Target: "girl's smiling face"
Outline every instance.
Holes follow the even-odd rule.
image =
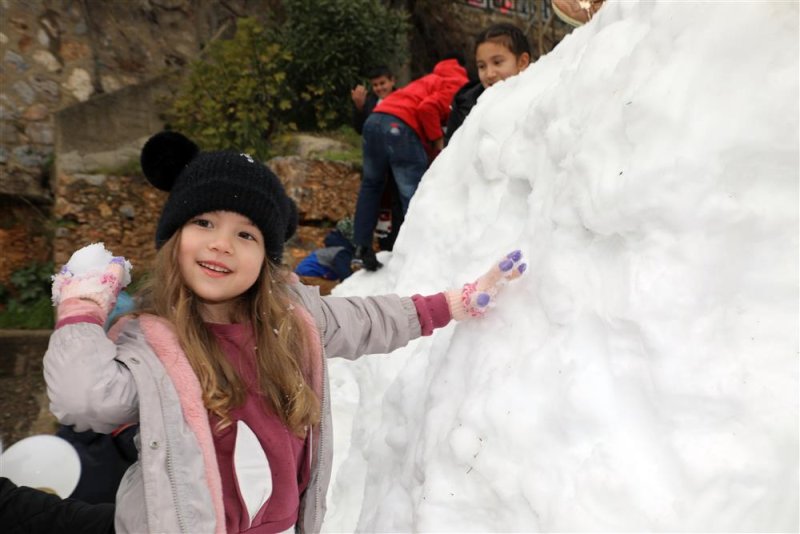
[[[203,304],[202,316],[208,322],[227,323],[233,321],[232,315],[237,298],[247,291],[257,280],[265,260],[265,247],[262,233],[248,218],[238,213],[225,211],[214,211],[205,213],[192,218],[182,227],[178,249],[178,261],[181,274],[185,283],[197,296]]]
[[[524,52],[516,57],[511,50],[503,44],[489,40],[482,43],[476,48],[476,64],[478,71],[479,78],[485,89],[500,81],[517,74],[526,68],[530,62],[530,57],[528,53]]]

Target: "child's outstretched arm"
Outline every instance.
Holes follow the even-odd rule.
[[[120,424],[135,421],[138,402],[136,390],[130,371],[116,359],[118,347],[106,336],[103,326],[121,290],[130,280],[130,263],[123,258],[113,256],[99,243],[82,248],[73,255],[65,266],[53,277],[52,300],[57,309],[57,320],[44,361],[44,370],[51,410],[61,423],[75,426],[78,431],[90,429],[103,433],[108,433]]]
[[[461,288],[428,296],[416,295],[410,298],[391,295],[362,298],[323,297],[317,306],[324,319],[320,320],[324,346],[329,357],[356,358],[364,354],[387,353],[405,345],[415,337],[430,335],[436,329],[447,325],[452,319],[463,320],[482,316],[494,306],[498,293],[506,284],[522,275],[527,267],[519,250],[506,255],[494,264],[490,270],[474,282],[466,284]],[[308,300],[309,309],[314,313],[314,301]]]
[[[492,266],[489,271],[472,283],[465,284],[459,289],[455,289],[434,295],[425,297],[416,294],[412,298],[416,307],[423,336],[430,335],[434,329],[445,326],[453,319],[460,321],[472,318],[482,317],[490,308],[494,307],[497,294],[506,284],[522,275],[526,270],[527,264],[523,262],[523,256],[521,251],[517,250],[505,255]]]

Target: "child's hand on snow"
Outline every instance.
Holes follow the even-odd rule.
[[[95,243],[82,248],[74,253],[70,259],[52,279],[52,300],[54,305],[58,306],[64,301],[71,298],[94,301],[106,315],[112,310],[119,292],[130,283],[131,279],[130,275],[131,265],[124,257],[119,256],[115,257],[105,249],[102,243]]]
[[[485,274],[472,283],[467,283],[459,290],[453,290],[445,292],[452,317],[456,320],[461,320],[471,317],[481,317],[487,310],[495,305],[495,298],[500,289],[510,281],[515,279],[522,275],[527,268],[527,264],[522,262],[523,256],[521,251],[515,250],[505,256],[499,261]]]

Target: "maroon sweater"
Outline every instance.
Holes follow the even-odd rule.
[[[229,414],[232,424],[214,435],[214,443],[221,477],[227,532],[257,534],[283,532],[297,522],[301,495],[307,486],[310,476],[310,460],[307,440],[293,435],[278,417],[262,400],[256,379],[254,332],[245,324],[206,324],[216,337],[223,351],[245,384],[248,394],[243,405],[232,410]],[[236,438],[236,421],[245,422],[257,437],[268,459],[272,476],[272,492],[268,500],[255,517],[248,529],[249,516],[239,493],[233,461]],[[430,335],[434,329],[447,325],[452,318],[443,292],[432,296],[413,295],[412,299],[415,305],[423,336]],[[218,422],[218,418],[211,417],[212,430]]]
[[[209,324],[221,347],[245,384],[248,394],[244,404],[229,413],[233,424],[213,436],[221,476],[227,532],[268,533],[283,532],[297,522],[300,497],[308,483],[310,470],[306,440],[292,434],[275,413],[262,401],[256,380],[254,336],[250,328],[241,324]],[[239,494],[233,462],[233,457],[236,440],[236,422],[241,420],[246,423],[257,437],[267,457],[272,474],[272,493],[268,500],[255,517],[248,529],[249,516]],[[212,418],[212,429],[219,420]]]

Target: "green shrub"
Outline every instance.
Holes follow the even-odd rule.
[[[293,58],[287,67],[288,81],[296,94],[292,111],[293,120],[301,129],[330,129],[349,121],[351,112],[350,90],[357,84],[365,82],[364,75],[369,68],[382,64],[396,66],[401,64],[405,51],[406,34],[408,27],[405,14],[374,0],[285,0],[286,22],[281,26],[282,41]]]
[[[192,63],[188,78],[179,93],[168,116],[172,125],[206,149],[230,149],[243,150],[264,160],[269,155],[268,140],[283,121],[288,127],[287,112],[292,106],[293,95],[287,84],[285,67],[292,56],[277,41],[276,37],[252,18],[238,19],[235,36],[229,40],[213,41],[206,50],[205,58]]]
[[[280,131],[333,129],[349,121],[351,114],[350,91],[357,83],[365,82],[363,77],[368,68],[381,64],[398,65],[402,59],[407,25],[403,14],[373,0],[284,0],[285,18],[266,28],[252,18],[238,18],[235,36],[229,40],[213,41],[205,50],[203,59],[194,62],[166,118],[173,128],[187,134],[205,149],[230,149],[243,150],[263,160],[272,155],[270,138]]]
[[[15,271],[10,278],[10,287],[1,286],[0,293],[7,302],[4,310],[0,311],[0,328],[44,329],[53,327],[54,321],[53,307],[50,299],[51,277],[53,273],[53,262],[35,263],[25,268]]]

